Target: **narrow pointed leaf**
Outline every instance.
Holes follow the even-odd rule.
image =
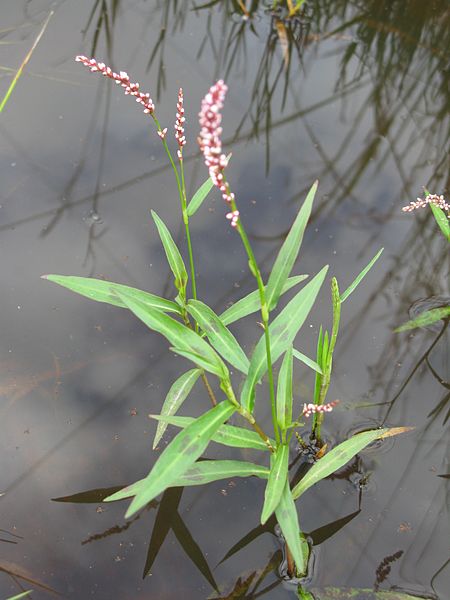
[[[176,354],[185,358],[193,362],[198,367],[218,376],[221,380],[227,377],[227,373],[225,365],[220,363],[212,362],[204,356],[193,352],[176,347],[170,347],[170,350]]]
[[[301,535],[296,507],[294,501],[289,485],[289,481],[286,481],[281,499],[275,511],[276,517],[282,531],[284,537],[293,557],[299,574],[302,575],[305,573],[307,564],[306,548],[301,541]]]
[[[29,590],[9,598],[6,600],[18,600],[24,598],[28,596],[32,593],[33,590]]]
[[[260,310],[261,307],[259,290],[255,290],[243,298],[237,301],[220,315],[220,318],[223,324],[228,325],[242,318]],[[296,285],[306,279],[309,275],[299,275],[288,278],[282,289],[282,294],[283,294]]]
[[[191,391],[202,371],[199,369],[191,369],[179,377],[171,386],[161,409],[161,415],[174,415],[178,410]],[[158,424],[153,444],[153,449],[155,449],[162,437],[167,427],[168,423],[161,420]]]
[[[175,278],[175,286],[184,297],[184,292],[188,279],[188,274],[181,255],[167,227],[153,209],[151,213],[159,233],[166,255],[168,261]]]
[[[183,324],[175,320],[164,313],[152,309],[127,294],[118,291],[118,296],[127,307],[142,321],[151,329],[161,334],[179,350],[189,352],[202,358],[205,364],[210,366],[209,371],[217,373],[221,373],[220,377],[226,377],[228,372],[226,366],[211,346],[196,333]]]
[[[222,357],[235,367],[245,374],[248,372],[249,360],[233,335],[221,321],[221,319],[205,304],[197,300],[190,300],[187,305],[187,310],[197,322],[206,334],[211,344]]]
[[[420,314],[420,316],[416,318],[405,323],[399,327],[394,330],[394,332],[401,332],[421,327],[426,327],[438,321],[450,317],[450,306],[446,306],[448,307],[443,307],[431,309]]]
[[[265,523],[275,510],[281,499],[284,490],[287,482],[289,488],[288,479],[288,471],[289,449],[288,444],[281,444],[277,449],[274,457],[271,462],[272,464],[268,480],[265,491],[265,498],[261,516],[261,524]]]
[[[355,435],[349,439],[341,443],[326,454],[316,462],[297,485],[293,488],[292,492],[294,499],[298,498],[308,489],[313,485],[332,474],[343,466],[368,445],[375,440],[383,436],[389,429],[382,429],[366,431]]]
[[[212,461],[203,461],[197,462],[182,475],[177,479],[174,485],[181,486],[185,486],[200,485],[224,479],[229,479],[235,477],[247,477],[254,476],[265,479],[269,476],[269,469],[260,465],[248,462],[232,460],[216,460]]]
[[[384,249],[385,248],[381,248],[368,264],[355,279],[352,283],[342,294],[340,298],[342,304],[346,300],[359,284],[367,274],[378,259],[381,255]]]
[[[195,193],[187,207],[187,213],[189,217],[193,216],[200,207],[204,201],[214,185],[211,179],[212,178],[208,178],[200,187]]]
[[[263,439],[254,431],[240,427],[229,425],[222,425],[212,437],[211,441],[231,447],[253,449],[267,451],[270,450]],[[191,417],[177,416],[150,415],[148,416],[154,419],[177,427],[184,428],[191,424],[195,419]],[[275,441],[269,440],[273,447]]]
[[[277,421],[281,430],[285,430],[292,424],[292,414],[293,392],[292,388],[293,366],[293,358],[292,347],[291,345],[285,354],[278,377],[276,402],[277,414]]]
[[[263,479],[267,479],[269,475],[269,469],[260,465],[248,462],[229,460],[213,460],[209,461],[198,461],[172,482],[170,487],[177,487],[201,485],[224,479],[229,479],[235,477],[246,477],[255,476]],[[142,479],[114,494],[114,498],[110,497],[108,501],[115,500],[120,500],[132,497],[142,492],[146,485],[146,479]]]
[[[237,408],[227,400],[215,406],[179,433],[162,453],[149,474],[145,479],[145,484],[134,498],[127,511],[126,518],[132,516],[168,487],[190,467],[203,453],[217,429],[232,415]],[[105,500],[110,501],[118,498],[116,493]]]
[[[267,284],[266,299],[270,311],[276,307],[284,285],[292,269],[298,255],[307,223],[309,219],[314,198],[318,185],[318,181],[316,181],[311,188],[279,252],[274,264]]]
[[[293,356],[302,362],[313,370],[317,373],[321,375],[323,372],[321,368],[317,362],[311,359],[302,353],[295,349],[293,349]]]
[[[154,309],[166,312],[175,312],[179,314],[181,312],[179,306],[174,302],[165,299],[144,291],[124,285],[96,279],[73,276],[51,275],[46,275],[41,277],[58,284],[68,289],[93,300],[106,303],[123,308],[127,308],[117,294],[121,292],[143,303],[144,305]]]
[[[436,222],[441,230],[447,241],[450,241],[450,224],[449,219],[446,214],[441,208],[434,204],[430,202],[430,207],[433,213]]]
[[[318,365],[322,365],[323,341],[323,331],[322,326],[320,326],[317,345],[316,358]],[[320,390],[322,382],[322,374],[316,371],[315,379],[314,396],[314,405],[319,403]]]
[[[314,303],[329,267],[325,266],[303,289],[299,291],[274,320],[269,327],[272,362],[275,362],[294,340],[296,335],[306,319]],[[252,355],[248,374],[241,393],[241,404],[248,410],[252,411],[254,403],[254,387],[267,370],[267,364],[265,340],[263,335],[258,342]]]

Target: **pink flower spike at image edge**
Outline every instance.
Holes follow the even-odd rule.
[[[403,207],[402,210],[405,212],[411,212],[418,209],[423,208],[430,204],[433,204],[445,211],[450,213],[450,206],[445,200],[443,195],[432,194],[428,194],[424,199],[418,197],[416,201],[411,201],[409,205]]]
[[[88,58],[82,55],[80,55],[75,58],[75,62],[80,62],[91,70],[91,72],[98,72],[113,80],[124,88],[126,95],[134,96],[137,102],[144,107],[144,113],[153,115],[155,108],[155,106],[149,94],[140,92],[140,84],[130,82],[130,78],[126,72],[122,71],[118,73],[114,72],[111,68],[93,58]]]

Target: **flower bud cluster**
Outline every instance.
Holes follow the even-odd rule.
[[[181,87],[179,90],[178,97],[176,118],[175,127],[175,137],[179,147],[177,154],[180,159],[182,158],[182,149],[186,142],[184,127],[185,119],[184,103],[183,96],[183,91]]]
[[[405,212],[411,212],[417,209],[425,207],[430,204],[434,204],[446,212],[450,212],[450,206],[445,200],[443,195],[429,194],[423,199],[417,197],[417,201],[411,201],[410,204],[401,209]]]
[[[311,403],[308,404],[304,403],[302,414],[306,418],[310,416],[315,413],[320,413],[331,412],[335,406],[339,403],[339,399],[325,404],[318,405]]]
[[[93,58],[90,59],[83,55],[79,55],[74,59],[78,62],[81,62],[93,72],[100,72],[105,76],[110,78],[123,87],[126,95],[134,96],[137,103],[141,104],[144,108],[144,113],[152,115],[155,109],[154,104],[149,94],[140,92],[140,84],[130,82],[130,78],[126,72],[122,71],[118,73],[114,72],[111,68]]]
[[[222,144],[221,139],[222,129],[221,124],[222,118],[221,111],[227,90],[228,89],[223,80],[219,80],[210,89],[202,101],[201,108],[199,115],[199,121],[201,129],[198,139],[199,146],[204,156],[205,163],[209,170],[210,177],[214,184],[222,192],[222,196],[225,201],[231,205],[234,201],[235,197],[225,180],[223,172],[228,162],[226,155],[222,153]],[[231,222],[231,227],[236,227],[239,219],[239,211],[234,210],[226,215]]]

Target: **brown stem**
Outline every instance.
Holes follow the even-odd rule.
[[[287,566],[287,570],[289,577],[293,578],[296,576],[296,572],[295,563],[291,552],[286,542],[285,545],[286,552]]]
[[[203,382],[206,388],[209,397],[213,406],[217,406],[217,401],[215,397],[214,393],[211,387],[207,378],[206,373],[203,372],[201,376]]]

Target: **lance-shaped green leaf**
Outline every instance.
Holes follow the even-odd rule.
[[[301,534],[296,507],[294,501],[289,485],[289,481],[287,479],[281,499],[275,511],[276,517],[279,524],[287,545],[291,551],[299,575],[305,574],[308,558],[305,545],[301,541]]]
[[[294,499],[299,498],[305,491],[318,482],[330,475],[343,466],[364,448],[375,440],[381,437],[390,430],[386,429],[380,429],[362,432],[341,443],[326,454],[316,462],[297,485],[293,488],[292,493]]]
[[[260,296],[259,290],[255,290],[243,298],[237,301],[220,315],[221,320],[226,326],[261,309]],[[282,294],[283,294],[299,283],[307,279],[308,275],[299,275],[288,278],[282,289]]]
[[[416,318],[405,323],[394,330],[396,332],[401,332],[421,327],[426,327],[433,324],[438,321],[444,319],[448,318],[450,315],[450,306],[446,306],[448,307],[443,307],[431,309],[420,314],[420,316]]]
[[[190,300],[187,305],[188,311],[206,334],[211,344],[222,357],[238,369],[245,374],[248,372],[249,360],[233,335],[222,322],[212,309],[205,304],[197,300]]]
[[[381,248],[378,252],[372,259],[369,263],[360,273],[350,285],[342,294],[340,298],[342,304],[346,300],[359,284],[367,274],[378,259],[381,255],[384,249],[385,248]]]
[[[203,356],[193,352],[175,347],[170,347],[170,350],[176,354],[185,358],[191,361],[200,368],[212,373],[218,376],[221,380],[225,379],[229,377],[228,372],[223,362],[221,367],[215,363],[211,363],[208,359]]]
[[[260,465],[248,462],[231,460],[213,460],[209,461],[199,461],[174,480],[170,487],[194,486],[205,484],[224,479],[228,479],[236,477],[246,477],[255,476],[263,479],[267,479],[269,475],[269,469]],[[114,494],[114,500],[121,500],[135,496],[143,490],[146,484],[146,479],[142,479]]]
[[[6,600],[18,600],[26,597],[30,595],[33,591],[34,590],[29,590],[9,598]]]
[[[296,335],[306,319],[313,305],[325,277],[328,267],[326,265],[306,286],[299,291],[274,320],[269,327],[272,363],[275,362],[294,340]],[[241,393],[241,405],[252,413],[254,403],[254,387],[267,370],[267,364],[265,340],[264,334],[258,342],[252,355],[248,374]]]
[[[168,261],[175,278],[175,286],[179,291],[183,299],[185,296],[185,290],[188,279],[188,274],[181,255],[167,227],[153,209],[151,213],[159,233],[166,255]]]
[[[253,449],[265,451],[269,450],[268,446],[260,436],[254,431],[231,425],[222,425],[210,440],[214,442],[231,447]],[[184,428],[191,424],[195,420],[193,417],[177,416],[149,415],[149,417],[177,427]],[[268,439],[273,448],[275,444],[274,440]]]
[[[319,374],[322,374],[323,371],[317,362],[309,358],[309,357],[295,349],[293,349],[293,356]]]
[[[200,187],[195,193],[187,207],[187,213],[189,217],[193,216],[200,207],[203,202],[206,198],[213,186],[214,185],[211,179],[212,178],[208,178]]]
[[[299,252],[306,226],[309,219],[314,198],[318,185],[318,181],[315,181],[309,192],[280,250],[274,264],[267,284],[266,299],[269,311],[276,307],[284,285],[292,269]]]
[[[174,302],[144,291],[124,285],[96,279],[73,276],[52,275],[43,275],[42,278],[56,283],[66,288],[90,299],[120,307],[127,308],[117,294],[121,292],[141,302],[145,305],[156,310],[180,313],[180,307]]]
[[[429,205],[433,213],[435,220],[442,232],[446,239],[450,242],[450,226],[449,219],[444,211],[439,207],[433,203],[430,203]]]
[[[293,366],[293,357],[292,346],[290,346],[285,355],[279,372],[277,386],[276,409],[277,407],[277,421],[279,426],[282,431],[287,429],[292,424],[292,414],[293,392],[292,388]]]
[[[232,415],[236,407],[227,400],[220,403],[198,418],[194,422],[179,433],[161,454],[150,473],[145,479],[145,483],[134,498],[127,511],[126,518],[130,517],[136,513],[168,487],[189,468],[193,465],[196,460],[201,456],[208,445],[211,438],[220,426]],[[118,499],[117,493],[105,499],[109,502]]]
[[[211,346],[194,331],[190,329],[186,326],[163,313],[150,308],[126,294],[119,292],[118,296],[127,307],[142,321],[151,329],[160,333],[170,341],[181,354],[185,351],[197,356],[203,361],[200,366],[222,378],[228,377],[228,370],[223,362]]]
[[[174,415],[178,410],[191,391],[202,371],[199,369],[191,369],[179,377],[172,385],[166,397],[161,410],[161,415],[166,416]],[[155,449],[162,437],[167,427],[168,423],[161,420],[158,425],[153,444],[153,449]]]
[[[278,446],[276,450],[275,455],[271,460],[271,467],[269,476],[265,491],[265,498],[261,516],[261,524],[264,524],[275,510],[279,503],[288,480],[289,445],[285,443]]]

